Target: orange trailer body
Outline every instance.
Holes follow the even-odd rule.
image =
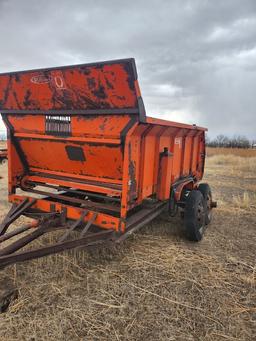
[[[66,211],[67,218],[75,220],[79,218],[84,208],[88,209],[88,213],[84,218],[85,222],[94,219],[94,224],[101,228],[124,232],[132,223],[133,216],[148,198],[153,198],[159,205],[168,203],[170,192],[174,192],[175,200],[179,202],[183,187],[194,188],[203,175],[205,156],[205,128],[157,119],[146,116],[139,88],[135,63],[133,59],[106,62],[10,73],[0,75],[0,110],[8,132],[8,141],[9,201],[17,204],[26,198],[32,201],[36,193],[37,199],[31,208],[41,212]]]

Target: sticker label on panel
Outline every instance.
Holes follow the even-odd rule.
[[[180,149],[182,146],[182,139],[180,136],[179,138],[175,138],[175,144],[180,146],[179,147]]]

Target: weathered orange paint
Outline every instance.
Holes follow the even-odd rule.
[[[118,231],[120,220],[119,218],[111,216],[106,214],[101,213],[96,217],[95,225],[105,229],[113,229]],[[74,207],[70,205],[64,205],[57,202],[55,204],[55,212],[62,212],[63,208],[67,208],[67,219],[78,220],[80,217],[83,210],[84,209],[80,208]],[[43,212],[51,212],[51,206],[52,202],[44,199],[38,199],[33,207],[34,208],[38,209]],[[11,195],[8,199],[12,202],[17,204],[21,203],[25,198],[33,199],[28,196],[24,195]],[[95,212],[96,211],[90,210],[84,219],[85,222],[89,221]]]
[[[95,223],[99,227],[125,231],[127,216],[130,210],[142,204],[144,200],[151,197],[163,201],[168,201],[171,189],[176,188],[175,198],[179,200],[183,187],[195,187],[203,175],[205,152],[205,128],[143,116],[143,105],[136,73],[134,61],[126,60],[94,65],[76,66],[46,70],[37,70],[0,75],[0,110],[8,130],[9,185],[9,201],[18,203],[32,191],[31,184],[58,186],[67,189],[83,191],[104,196],[108,201],[114,198],[120,200],[118,216],[90,209],[86,221],[97,211],[98,215]],[[78,219],[83,208],[71,203],[67,204],[40,197],[33,207],[45,212],[50,212],[52,203],[58,212],[67,206],[68,218]],[[21,195],[16,192],[21,189],[27,191]]]
[[[168,200],[170,196],[171,180],[172,170],[173,158],[173,154],[168,151],[167,153],[163,151],[160,155],[159,169],[157,189],[157,198],[162,201],[167,200]]]
[[[66,67],[44,70],[35,70],[18,73],[2,74],[0,86],[0,101],[4,101],[4,107],[14,111],[13,112],[20,110],[21,106],[27,110],[42,110],[46,111],[51,110],[76,110],[110,108],[117,108],[122,109],[135,107],[137,98],[136,93],[135,86],[131,87],[127,78],[132,71],[127,69],[132,67],[131,63],[127,62],[119,63],[119,61],[107,64],[100,63],[93,65],[83,65],[65,68]],[[7,99],[4,93],[6,89],[9,91]]]

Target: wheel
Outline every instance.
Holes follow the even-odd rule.
[[[202,194],[206,203],[206,211],[205,224],[207,225],[211,222],[212,216],[212,194],[210,186],[206,183],[201,183],[203,184],[199,184],[198,189]]]
[[[184,212],[184,222],[185,226],[188,236],[189,240],[195,241],[199,241],[202,239],[205,228],[206,203],[204,199],[203,195],[200,191],[196,190],[191,190],[186,199],[185,207]]]

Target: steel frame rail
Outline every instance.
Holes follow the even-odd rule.
[[[50,255],[72,249],[81,248],[85,248],[100,245],[111,245],[115,243],[121,243],[134,232],[158,216],[167,206],[167,202],[157,202],[150,208],[143,208],[126,220],[127,230],[123,233],[111,229],[104,230],[97,228],[96,232],[94,224],[98,214],[96,211],[89,220],[84,221],[90,210],[84,209],[78,219],[74,221],[66,218],[66,212],[53,212],[46,214],[42,212],[32,213],[31,217],[39,219],[33,221],[29,224],[19,227],[12,231],[7,232],[10,225],[22,214],[29,216],[30,214],[28,206],[29,201],[25,200],[18,205],[12,207],[1,226],[2,228],[2,233],[0,237],[0,245],[14,237],[30,230],[34,230],[31,233],[27,234],[3,248],[0,248],[0,269],[9,265]],[[60,236],[55,244],[34,249],[21,251],[21,249],[47,233],[58,230],[59,229],[65,229],[64,234]],[[80,232],[78,238],[67,240],[74,231]]]

